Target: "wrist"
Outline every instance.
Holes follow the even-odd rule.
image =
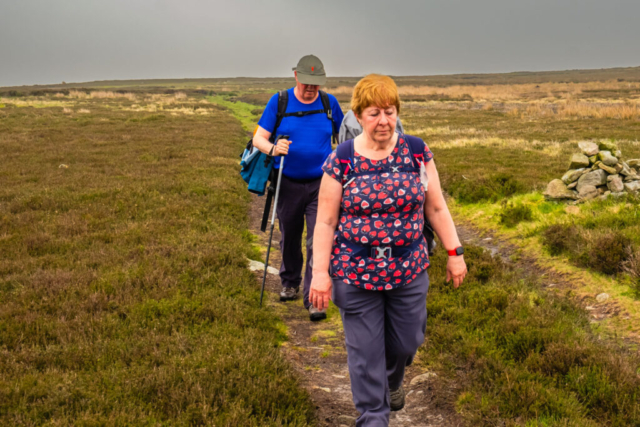
[[[326,269],[312,269],[312,272],[313,276],[318,278],[323,277],[329,277],[329,275],[328,268]]]
[[[458,246],[453,249],[449,250],[447,250],[448,255],[451,257],[460,256],[464,254],[464,250],[462,246]]]

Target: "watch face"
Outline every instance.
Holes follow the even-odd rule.
[[[464,250],[463,247],[459,247],[457,248],[456,249],[456,255],[462,255],[464,254]]]

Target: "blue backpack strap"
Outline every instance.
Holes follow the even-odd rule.
[[[420,168],[420,164],[424,162],[424,151],[425,145],[423,140],[417,137],[409,135],[402,135],[402,136],[408,144],[409,150],[413,163],[416,168]]]
[[[346,183],[348,174],[353,170],[354,145],[354,140],[352,139],[342,143],[337,146],[336,151],[336,155],[340,163],[340,168],[342,172],[342,182]]]

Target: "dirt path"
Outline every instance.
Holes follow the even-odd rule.
[[[335,306],[329,311],[327,320],[313,323],[309,321],[308,313],[303,307],[301,295],[296,301],[281,303],[278,296],[281,287],[278,275],[268,274],[265,293],[265,302],[276,309],[287,326],[289,339],[283,347],[284,354],[298,372],[302,380],[302,384],[309,392],[317,408],[318,419],[323,426],[353,426],[358,415],[353,404],[347,367],[347,358],[341,319]],[[456,398],[452,390],[448,390],[439,383],[436,375],[419,384],[411,385],[411,380],[427,372],[417,367],[413,366],[408,369],[405,381],[405,389],[407,393],[406,407],[402,410],[391,414],[390,426],[399,427],[425,427],[458,426],[463,425],[461,420],[450,403]],[[264,204],[264,198],[253,197],[250,216],[252,233],[257,236],[259,245],[266,250],[268,235],[259,230]],[[269,264],[277,268],[281,260],[278,244],[280,236],[276,225]],[[262,272],[256,272],[256,279],[261,284]]]

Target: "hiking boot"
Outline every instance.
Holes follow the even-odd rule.
[[[405,394],[404,390],[401,385],[398,389],[394,390],[390,390],[390,411],[398,411],[404,408],[405,404]]]
[[[312,305],[310,305],[308,309],[311,322],[312,321],[319,321],[325,319],[326,319],[326,309],[323,310],[319,310]]]
[[[299,292],[299,287],[283,287],[281,292],[280,293],[280,301],[287,301],[294,300],[297,296],[298,290]]]

